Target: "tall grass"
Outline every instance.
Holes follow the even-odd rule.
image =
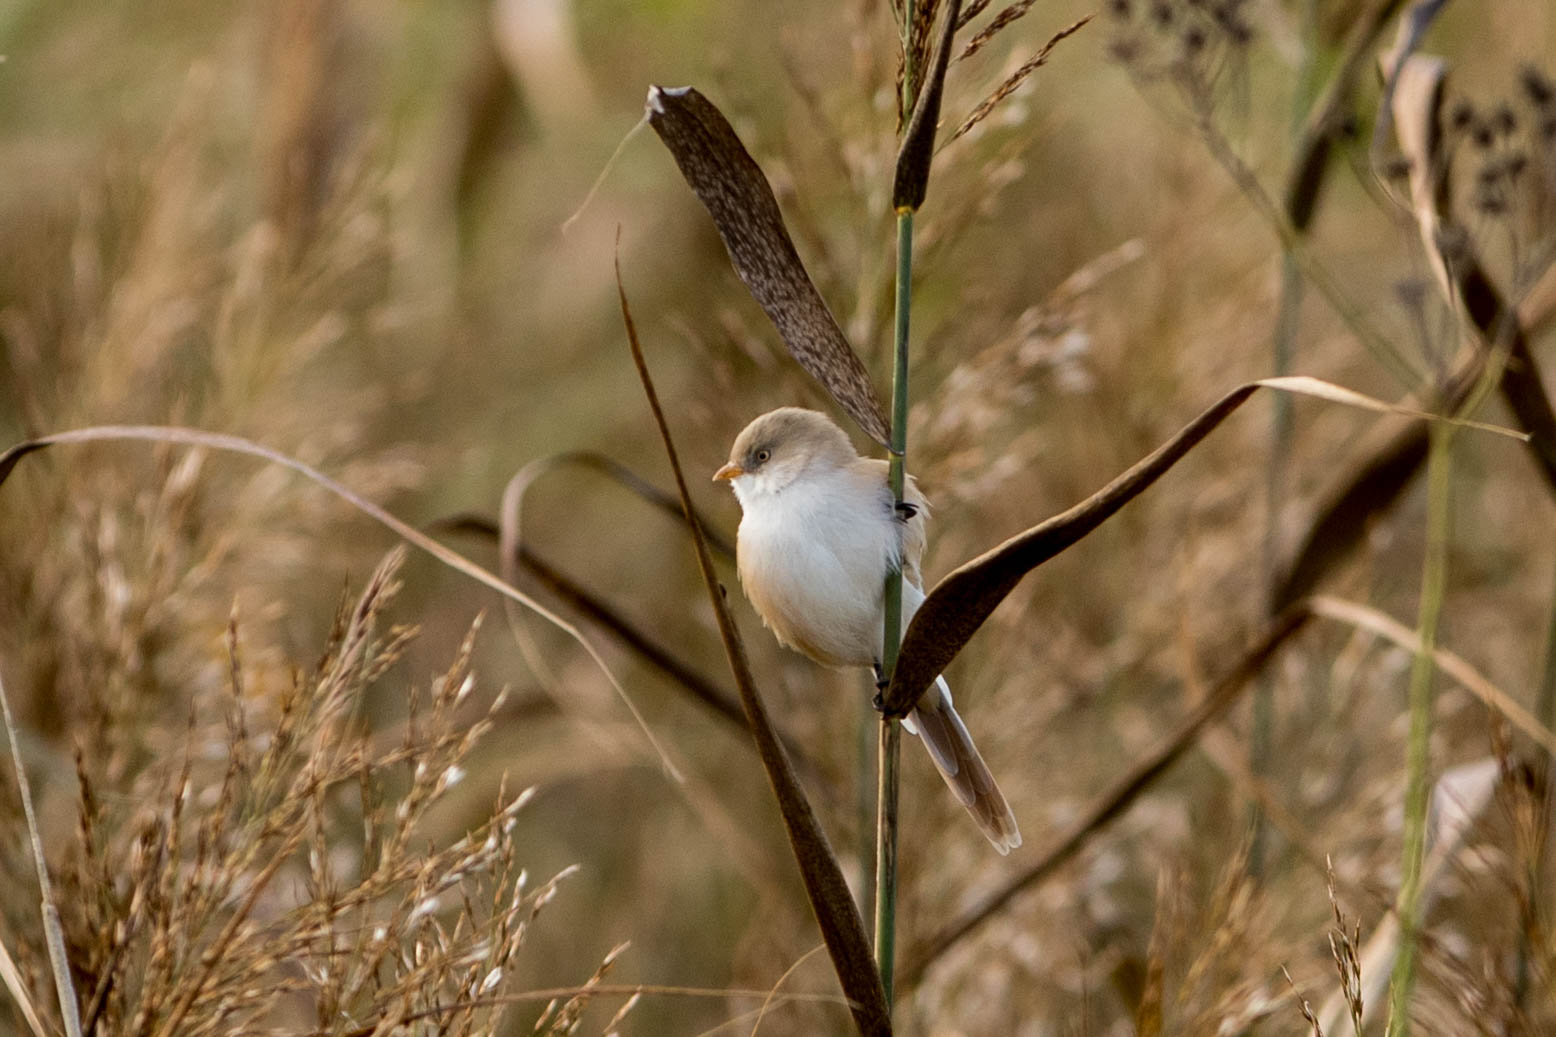
[[[391,540],[280,471],[165,444],[62,448],[20,464],[0,490],[0,657],[85,1033],[150,1033],[580,1032],[816,1034],[850,1025],[766,785],[737,715],[683,525],[591,473],[562,468],[528,491],[516,581],[593,644],[685,781],[675,782],[600,668],[553,626],[530,629],[538,675],[499,624],[470,625],[499,598],[419,558],[377,566]],[[799,251],[848,338],[883,385],[893,352],[896,217],[886,196],[897,137],[899,5],[543,5],[343,7],[289,1],[264,9],[47,5],[1,20],[0,417],[8,442],[93,423],[175,423],[242,435],[302,459],[416,526],[456,512],[493,514],[510,473],[561,450],[596,450],[662,488],[669,483],[623,351],[609,258],[614,234],[696,504],[727,539],[734,507],[697,484],[754,412],[827,398],[787,357],[661,153],[639,137],[566,236],[557,231],[629,124],[648,81],[691,81],[717,99],[771,180]],[[996,858],[913,753],[901,760],[894,1022],[897,1033],[1313,1031],[1381,1033],[1393,951],[1413,946],[1416,1031],[1539,1033],[1555,1027],[1544,727],[1551,726],[1552,496],[1539,461],[1491,435],[1455,435],[1451,515],[1430,491],[1429,428],[1295,399],[1286,460],[1268,469],[1269,422],[1238,413],[1096,533],[1024,578],[947,673],[1028,835],[1022,853]],[[937,505],[928,581],[1094,492],[1235,385],[1269,374],[1283,253],[1308,282],[1291,345],[1300,373],[1504,425],[1525,419],[1485,371],[1528,371],[1479,308],[1441,290],[1389,137],[1373,165],[1376,34],[1333,126],[1321,205],[1300,237],[1285,202],[1306,133],[1291,133],[1297,30],[1290,6],[1129,0],[1047,55],[1043,43],[1091,7],[969,3],[948,76],[932,199],[914,218],[913,360],[912,471]],[[1443,103],[1446,203],[1539,369],[1551,342],[1540,290],[1549,256],[1555,18],[1531,0],[1446,7],[1421,49],[1451,62]],[[759,682],[816,815],[852,880],[872,866],[853,788],[860,687],[770,645],[715,557]],[[18,789],[4,778],[0,944],[17,965],[0,1003],[0,1029],[62,1031]],[[1447,844],[1419,825],[1438,775],[1492,759],[1496,791]],[[1266,763],[1246,765],[1257,730],[1238,690],[1271,613],[1307,616],[1269,651]],[[1338,71],[1378,4],[1313,6],[1316,65]],[[1262,870],[1241,868],[1250,805],[1265,817]],[[1410,691],[1432,676],[1431,737],[1411,731]],[[1421,573],[1444,559],[1438,621],[1425,623]],[[1419,917],[1396,907],[1408,860],[1422,863]],[[1278,545],[1276,592],[1264,587],[1265,538]],[[1247,507],[1278,476],[1281,508]],[[1407,756],[1426,754],[1407,798]]]

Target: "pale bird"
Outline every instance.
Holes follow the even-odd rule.
[[[904,631],[924,598],[919,565],[926,538],[927,503],[910,478],[900,512],[888,485],[888,462],[859,456],[845,432],[824,414],[790,406],[758,416],[736,438],[728,461],[712,478],[729,481],[743,511],[736,548],[740,581],[753,607],[780,642],[827,666],[880,668],[884,630],[884,585],[887,572],[899,565],[903,574],[902,623]],[[948,785],[1001,855],[1022,844],[1014,815],[953,706],[950,690],[942,676],[923,696],[903,724],[921,738]]]

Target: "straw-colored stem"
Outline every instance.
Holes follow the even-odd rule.
[[[883,714],[880,721],[877,794],[875,921],[875,954],[889,1005],[891,1000],[895,939],[898,773],[900,738],[899,721]],[[904,501],[907,408],[909,319],[910,315],[913,213],[903,212],[897,215],[897,257],[891,448],[888,476],[890,489],[898,506]],[[899,567],[888,572],[884,589],[884,615],[882,676],[888,680],[897,662],[902,623],[902,574]]]
[[[1412,666],[1409,696],[1410,719],[1407,750],[1407,786],[1404,807],[1404,837],[1401,886],[1397,906],[1401,937],[1391,984],[1388,1034],[1392,1037],[1408,1037],[1410,1030],[1409,1007],[1418,951],[1423,863],[1429,793],[1429,744],[1435,669],[1433,664],[1438,624],[1446,588],[1447,553],[1451,522],[1452,426],[1433,424],[1428,462],[1428,533],[1418,622],[1420,645]]]
[[[77,997],[70,972],[61,920],[55,903],[28,779],[21,757],[17,730],[2,680],[0,680],[0,707],[8,737],[20,796],[23,806],[41,893],[41,913],[45,939],[66,1037],[81,1037],[82,1031]]]

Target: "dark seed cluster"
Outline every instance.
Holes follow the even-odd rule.
[[[1449,105],[1444,121],[1450,152],[1457,158],[1468,180],[1467,201],[1470,209],[1481,217],[1501,221],[1518,215],[1521,209],[1531,209],[1536,236],[1547,237],[1554,230],[1541,215],[1549,210],[1551,189],[1556,185],[1556,85],[1542,70],[1528,65],[1519,72],[1517,92],[1511,97],[1483,105],[1462,97]]]
[[[1249,0],[1109,0],[1107,9],[1114,22],[1115,32],[1109,46],[1110,55],[1141,78],[1149,80],[1170,77],[1202,99],[1208,99],[1228,61],[1243,57],[1254,38],[1254,28],[1248,17]]]

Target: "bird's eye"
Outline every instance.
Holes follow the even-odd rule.
[[[758,463],[765,463],[771,458],[771,451],[767,449],[763,449],[756,452],[755,458]]]

